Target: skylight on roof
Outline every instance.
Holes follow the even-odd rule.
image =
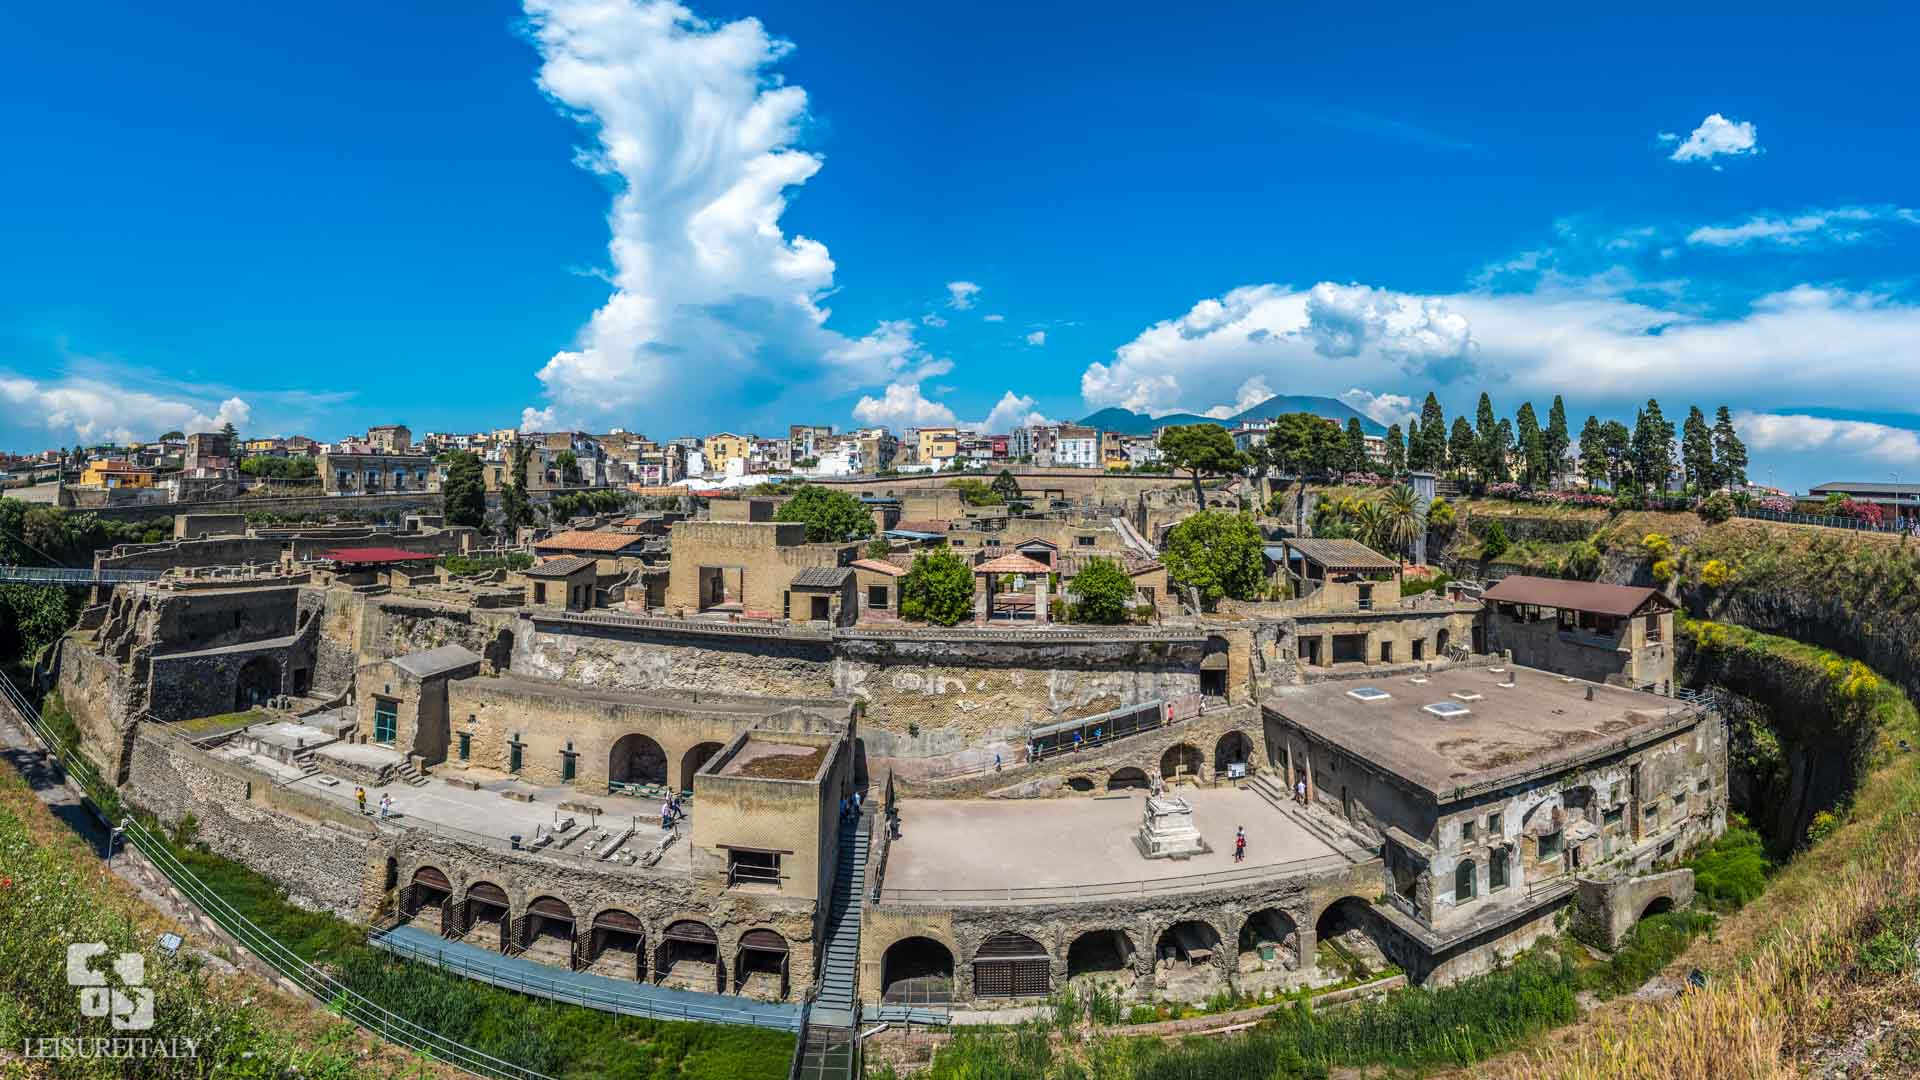
[[[1391,695],[1387,692],[1375,687],[1368,686],[1356,688],[1348,691],[1348,696],[1364,702],[1375,702],[1389,699]]]
[[[1449,701],[1430,704],[1424,707],[1424,711],[1444,719],[1451,719],[1469,715],[1471,711],[1466,706]]]
[[[1484,696],[1478,692],[1468,691],[1454,691],[1450,696],[1459,700],[1469,702],[1482,700]]]

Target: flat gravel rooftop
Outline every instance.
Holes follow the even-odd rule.
[[[1145,791],[1122,797],[997,800],[908,799],[900,802],[901,836],[890,846],[883,883],[886,890],[981,890],[1087,886],[1170,878],[1334,856],[1339,852],[1249,789],[1181,787],[1173,791],[1193,806],[1195,826],[1213,850],[1184,860],[1143,858],[1133,842],[1142,819]],[[1245,826],[1249,842],[1247,862],[1235,865],[1231,856],[1237,826]]]
[[[1416,684],[1413,676],[1344,680],[1277,688],[1262,701],[1264,706],[1301,728],[1436,795],[1590,756],[1676,722],[1689,708],[1672,698],[1510,665],[1503,668],[1467,667],[1436,670]],[[1390,695],[1383,700],[1363,701],[1351,692],[1370,688]],[[1443,717],[1428,711],[1427,706],[1459,707],[1463,712]]]

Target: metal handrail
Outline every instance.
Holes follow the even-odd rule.
[[[882,889],[881,904],[992,905],[1021,905],[1147,896],[1285,877],[1327,869],[1345,869],[1355,864],[1347,854],[1333,854],[1286,862],[1182,876],[1066,886],[1014,887],[991,889]],[[1356,853],[1378,854],[1370,850],[1356,849]]]
[[[239,944],[303,990],[358,1025],[398,1045],[415,1050],[492,1080],[553,1080],[545,1074],[499,1059],[434,1032],[371,1001],[327,972],[313,966],[254,924],[176,859],[165,841],[130,815],[122,824],[124,839],[143,855],[187,898]],[[98,809],[104,804],[103,794],[110,790],[77,749],[64,743],[5,674],[0,672],[0,695],[26,722],[29,728]]]
[[[0,582],[48,585],[83,585],[137,583],[159,580],[163,571],[133,570],[102,570],[29,567],[14,565],[0,566]]]
[[[392,937],[392,928],[381,928],[369,933],[369,940],[388,951],[474,980],[532,995],[603,1011],[656,1018],[749,1025],[797,1031],[799,1018],[797,1010],[790,1021],[775,1026],[748,1010],[717,1006],[699,1005],[650,994],[628,994],[526,973],[500,966],[477,964],[458,956],[449,956],[443,947],[430,948]]]

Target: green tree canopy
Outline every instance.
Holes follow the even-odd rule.
[[[1399,477],[1407,471],[1407,460],[1406,443],[1398,422],[1389,426],[1385,439],[1385,466],[1388,477]]]
[[[1160,436],[1159,445],[1164,460],[1175,468],[1188,471],[1191,476],[1197,503],[1204,506],[1204,492],[1201,485],[1202,475],[1221,475],[1234,472],[1243,466],[1244,460],[1226,429],[1218,424],[1196,424],[1169,428]]]
[[[1549,484],[1556,481],[1564,474],[1567,466],[1566,461],[1571,442],[1564,403],[1560,395],[1556,394],[1550,409],[1548,424],[1544,434],[1544,448],[1547,459],[1548,477]]]
[[[1452,422],[1448,443],[1448,466],[1454,473],[1465,474],[1476,469],[1477,444],[1472,427],[1464,416],[1456,416]]]
[[[1222,598],[1252,599],[1258,596],[1264,583],[1263,538],[1252,515],[1207,509],[1182,520],[1169,531],[1162,556],[1171,578],[1178,584],[1198,590],[1203,605],[1210,608]],[[1332,431],[1332,425],[1321,424]]]
[[[532,459],[532,446],[527,442],[517,441],[511,452],[511,474],[501,493],[501,505],[504,526],[510,535],[517,533],[518,529],[532,523],[534,516],[534,509],[527,495],[526,478]]]
[[[873,534],[873,522],[871,514],[857,498],[845,492],[813,484],[803,484],[793,491],[792,498],[780,506],[775,515],[775,521],[806,523],[808,541],[835,543],[865,538]]]
[[[442,486],[442,499],[443,513],[448,524],[479,528],[485,521],[486,505],[483,470],[480,458],[471,452],[456,450],[447,454],[447,474]]]
[[[1713,435],[1704,415],[1698,406],[1691,406],[1682,428],[1681,451],[1681,462],[1688,486],[1703,495],[1717,486]]]
[[[317,468],[314,460],[308,457],[277,457],[258,455],[242,459],[238,466],[239,472],[251,476],[265,478],[291,480],[310,479],[317,477]]]
[[[964,502],[970,506],[993,506],[1002,505],[1005,500],[993,486],[975,477],[962,477],[949,482],[949,486],[958,490]]]
[[[1422,457],[1417,467],[1437,471],[1447,468],[1447,427],[1443,410],[1435,394],[1429,392],[1422,407],[1420,419],[1420,430],[1423,444]]]
[[[1075,600],[1071,617],[1078,622],[1111,625],[1126,621],[1135,590],[1134,583],[1116,561],[1104,558],[1092,558],[1071,581]]]
[[[1731,486],[1746,487],[1747,481],[1748,454],[1743,442],[1738,437],[1728,408],[1722,404],[1717,411],[1715,424],[1712,431],[1716,486]]]
[[[1609,463],[1606,444],[1601,424],[1595,416],[1590,415],[1586,420],[1580,436],[1580,473],[1591,487],[1610,481]]]
[[[901,578],[899,601],[902,618],[922,620],[943,626],[952,626],[973,615],[973,573],[967,562],[949,549],[943,547],[918,554],[907,574]]]
[[[1017,480],[1008,469],[1002,469],[992,482],[991,487],[994,493],[1000,496],[1003,502],[1009,502],[1023,498],[1023,493]]]
[[[185,436],[183,432],[176,430],[163,433],[159,435],[156,441],[175,441],[184,440]]]
[[[1366,472],[1369,464],[1364,432],[1359,417],[1348,417],[1344,434],[1344,454],[1340,466],[1343,471],[1352,472]]]
[[[1639,412],[1631,435],[1630,454],[1633,475],[1641,487],[1662,491],[1667,490],[1672,465],[1674,426],[1664,418],[1658,401],[1650,398],[1645,408]]]

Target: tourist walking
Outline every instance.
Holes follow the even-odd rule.
[[[1303,775],[1296,781],[1295,790],[1295,801],[1302,805],[1307,805],[1307,785]]]
[[[861,808],[863,800],[863,793],[859,791],[855,791],[852,796],[852,808],[851,806],[852,817],[857,820],[861,814]]]
[[[366,814],[366,793],[364,788],[356,786],[355,792],[355,796],[359,813]]]
[[[840,801],[839,818],[842,823],[848,820],[848,816],[849,799],[844,795]]]
[[[1238,863],[1244,861],[1246,846],[1246,838],[1243,827],[1237,827],[1234,851],[1234,862]]]
[[[673,806],[670,798],[663,802],[660,811],[662,831],[667,831],[672,828],[673,820]]]
[[[390,816],[392,808],[392,802],[390,794],[383,793],[380,800],[379,807],[379,818],[384,821]]]

